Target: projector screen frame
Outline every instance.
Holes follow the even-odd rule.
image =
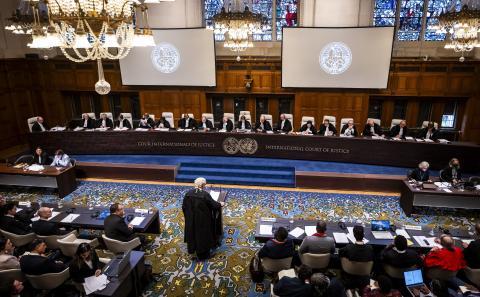
[[[396,35],[395,26],[361,26],[353,27],[355,26],[335,27],[326,27],[322,26],[318,27],[310,26],[299,26],[295,27],[282,27],[281,53],[281,77],[280,79],[281,83],[281,87],[287,89],[295,89],[314,90],[318,89],[329,90],[387,90],[390,82],[390,69],[392,61],[394,47],[395,37]],[[390,53],[389,70],[387,79],[387,83],[385,88],[362,88],[350,87],[346,88],[340,87],[285,87],[283,84],[283,64],[284,34],[284,30],[295,29],[371,29],[374,28],[393,28],[392,40]]]
[[[192,88],[217,88],[217,75],[216,77],[217,65],[215,39],[215,35],[212,30],[212,37],[214,53],[214,59],[215,77],[215,81],[214,85],[210,86],[198,85],[139,85],[141,84],[135,85],[129,85],[123,84],[122,72],[120,66],[120,78],[122,87],[127,87],[134,90],[134,89],[139,88],[152,90],[158,88],[173,88],[177,87]],[[149,28],[153,31],[179,30],[185,30],[202,29],[209,30],[205,26],[203,27],[195,27],[181,28],[177,27],[173,28]]]

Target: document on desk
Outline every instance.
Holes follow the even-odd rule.
[[[316,230],[316,226],[305,226],[305,232],[307,236],[311,236],[317,232]]]
[[[296,238],[298,238],[305,233],[303,229],[299,227],[296,227],[296,228],[289,232],[289,234]]]
[[[139,225],[144,221],[145,217],[136,217],[129,223],[132,224],[133,226],[137,226]]]
[[[440,245],[435,242],[435,237],[416,236],[413,236],[413,237],[418,244],[422,247],[436,247],[434,246],[440,247]]]
[[[272,235],[272,233],[273,225],[265,225],[261,224],[259,229],[260,229],[259,231],[260,235]]]
[[[343,233],[339,233],[335,232],[333,234],[335,242],[341,244],[347,244],[349,242],[348,239],[347,234]]]
[[[408,233],[405,229],[396,229],[395,231],[396,235],[401,235],[408,239],[410,239],[410,235]]]
[[[346,235],[349,240],[353,243],[357,242],[356,241],[356,240],[353,234],[353,227],[347,227],[348,233],[347,235]],[[369,240],[365,238],[364,237],[363,241],[365,244],[369,242]]]
[[[88,295],[96,291],[101,290],[105,288],[109,282],[107,276],[104,274],[102,274],[97,277],[95,275],[90,277],[85,278],[85,281],[83,285],[85,290],[86,295]]]
[[[220,191],[210,191],[210,196],[211,194],[212,199],[218,202],[218,200],[220,195]]]
[[[79,214],[69,214],[68,216],[64,218],[61,222],[64,223],[71,223],[81,215]]]

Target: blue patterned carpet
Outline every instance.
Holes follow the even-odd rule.
[[[227,205],[224,210],[225,236],[222,247],[217,250],[212,259],[204,262],[192,261],[186,252],[186,246],[183,242],[183,215],[180,208],[184,193],[191,187],[176,185],[156,185],[82,181],[77,190],[64,199],[79,204],[108,205],[115,201],[121,202],[131,207],[156,207],[161,211],[161,236],[148,236],[150,243],[147,259],[152,262],[155,279],[143,296],[269,296],[269,285],[267,280],[264,284],[251,284],[248,273],[248,264],[253,254],[261,245],[254,240],[254,229],[258,217],[276,217],[314,219],[318,218],[335,221],[342,219],[349,221],[380,219],[388,219],[402,223],[443,224],[449,226],[465,226],[470,228],[476,214],[467,212],[459,213],[454,216],[450,213],[437,212],[437,215],[424,215],[407,218],[399,206],[399,196],[390,196],[305,192],[278,190],[228,189]],[[0,189],[0,194],[17,200],[44,201],[53,201],[58,199],[56,195],[38,190]]]

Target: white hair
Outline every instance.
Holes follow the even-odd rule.
[[[421,161],[423,162],[419,163],[419,168],[429,168],[429,163],[425,161]]]
[[[195,179],[194,183],[196,188],[203,188],[206,184],[207,183],[206,179],[202,177],[199,177]]]

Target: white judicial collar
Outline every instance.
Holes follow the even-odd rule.
[[[282,120],[281,125],[281,127],[279,128],[283,129],[285,121],[286,120]]]
[[[42,123],[40,123],[38,122],[39,125],[41,129],[41,131],[45,131],[46,130]]]
[[[84,119],[84,123],[83,127],[86,128],[88,125],[88,119]]]

